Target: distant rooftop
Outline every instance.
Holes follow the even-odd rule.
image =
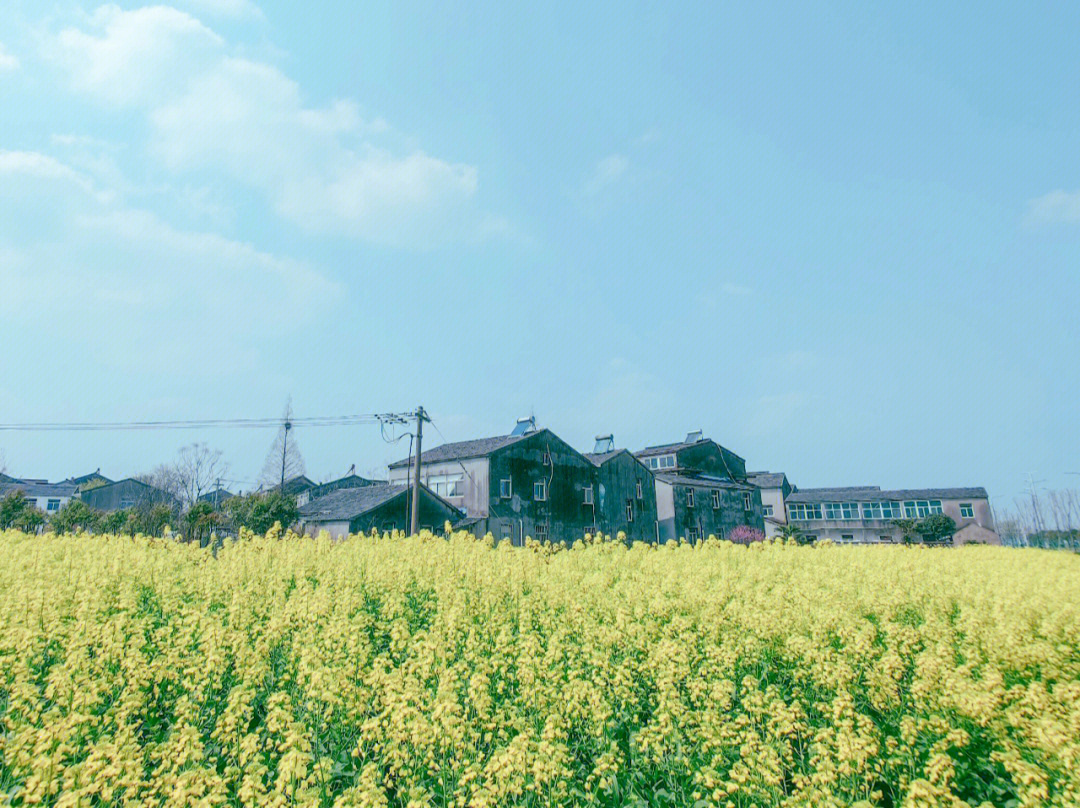
[[[497,450],[536,434],[536,431],[519,435],[504,435],[464,441],[445,443],[437,447],[423,451],[421,457],[422,464],[426,464],[473,458],[486,456]],[[410,459],[405,458],[389,465],[390,469],[407,467],[411,465]]]
[[[748,481],[759,488],[781,488],[786,477],[785,473],[774,473],[766,471],[747,472]]]
[[[377,485],[343,489],[333,491],[313,500],[299,509],[300,517],[314,521],[349,521],[396,497],[408,490],[409,486],[404,484],[397,485]]]
[[[980,487],[938,488],[915,489],[881,490],[877,485],[856,487],[801,489],[788,496],[788,502],[815,502],[883,500],[895,501],[935,499],[943,500],[958,499],[988,499],[987,489]]]

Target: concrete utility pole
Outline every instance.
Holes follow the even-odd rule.
[[[421,471],[422,435],[422,423],[429,418],[421,405],[416,409],[416,462],[414,473],[411,508],[410,535],[416,535],[419,530],[419,506]]]

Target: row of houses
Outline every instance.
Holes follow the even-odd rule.
[[[828,539],[843,543],[882,543],[902,540],[895,519],[917,519],[936,514],[949,515],[957,525],[954,543],[999,543],[985,488],[883,490],[876,486],[798,489],[784,473],[747,470],[745,458],[695,430],[682,441],[632,451],[617,447],[613,435],[598,436],[591,452],[581,452],[529,417],[518,421],[507,435],[441,444],[421,454],[420,528],[438,529],[448,522],[457,528],[522,545],[527,538],[571,543],[587,533],[624,534],[629,540],[661,543],[678,539],[698,541],[710,536],[727,537],[740,525],[776,537],[793,525],[810,539]],[[280,491],[297,499],[301,529],[312,536],[324,530],[336,537],[361,531],[406,529],[409,525],[416,458],[406,457],[389,465],[387,480],[368,479],[352,473],[321,485],[302,475],[286,480]],[[0,476],[0,497],[17,488],[41,511],[57,511],[75,496],[100,511],[127,509],[145,503],[177,504],[168,494],[133,478],[112,481],[97,472],[57,483]],[[233,494],[217,488],[199,497],[217,508]]]
[[[166,492],[134,478],[112,480],[97,472],[56,482],[50,482],[44,479],[11,477],[0,473],[0,499],[15,491],[21,492],[29,505],[47,513],[57,512],[74,499],[80,500],[96,510],[107,512],[130,509],[146,504],[165,504],[173,507],[177,504],[175,498]]]

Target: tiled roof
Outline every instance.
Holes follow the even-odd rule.
[[[487,456],[493,452],[504,447],[537,434],[542,430],[538,430],[524,435],[516,436],[504,435],[486,438],[448,443],[424,451],[421,456],[422,463],[427,464]],[[411,461],[406,458],[390,464],[390,469],[408,467]]]
[[[407,491],[409,485],[379,485],[336,490],[313,500],[299,509],[300,516],[307,521],[349,521],[391,500]]]
[[[748,472],[747,476],[750,483],[760,488],[782,488],[786,475],[783,473],[759,472]]]
[[[988,499],[986,489],[982,487],[883,490],[873,486],[860,487],[803,489],[793,493],[787,498],[787,502],[866,501],[888,500],[893,501],[927,499],[952,500],[959,499]]]
[[[599,466],[627,450],[619,449],[609,452],[601,453],[584,453],[584,457],[594,464],[595,466]]]
[[[743,459],[740,455],[722,446],[715,441],[709,438],[703,438],[702,440],[690,442],[680,442],[649,447],[633,453],[636,457],[641,458],[665,454],[675,453],[683,449],[707,443],[711,443],[737,457]]]
[[[17,490],[22,491],[25,496],[34,498],[43,497],[61,498],[74,496],[76,486],[68,482],[50,483],[37,481],[29,482],[18,481],[0,485],[0,499]]]

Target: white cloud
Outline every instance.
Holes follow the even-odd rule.
[[[72,88],[115,104],[149,103],[187,75],[207,65],[207,61],[221,50],[225,41],[192,16],[171,7],[155,6],[125,12],[113,4],[99,7],[89,20],[90,33],[73,27],[64,29],[46,45],[46,54],[67,69]]]
[[[259,358],[267,341],[301,329],[332,309],[342,297],[342,288],[307,263],[261,251],[252,245],[211,233],[177,229],[150,212],[113,204],[106,194],[72,194],[72,185],[81,184],[78,172],[52,158],[32,153],[0,152],[0,239],[0,320],[14,328],[37,328],[43,311],[50,312],[50,338],[79,345],[104,363],[125,362],[138,353],[146,363],[207,364],[200,358],[212,351],[217,372],[227,372]],[[83,345],[88,321],[96,324],[94,339]]]
[[[1029,201],[1027,213],[1024,221],[1027,226],[1032,227],[1043,225],[1066,223],[1080,223],[1080,191],[1072,192],[1067,192],[1063,190],[1056,190],[1041,197]]]
[[[60,33],[49,49],[55,60],[70,70],[72,87],[115,104],[134,104],[145,110],[150,126],[149,151],[176,174],[211,169],[261,191],[277,214],[309,231],[340,234],[383,243],[423,247],[446,240],[482,238],[501,231],[477,208],[478,172],[474,165],[447,161],[416,148],[392,150],[386,142],[393,134],[384,120],[363,121],[356,102],[341,99],[321,108],[305,105],[299,85],[272,65],[233,55],[223,39],[193,17],[174,9],[155,7],[126,12],[107,5],[93,15],[90,34],[70,27]]]
[[[8,53],[2,43],[0,43],[0,72],[17,70],[20,66],[20,62],[18,58],[12,54]]]
[[[629,166],[629,161],[627,157],[621,154],[612,154],[599,161],[593,171],[584,183],[582,191],[585,196],[596,196],[625,175]]]

